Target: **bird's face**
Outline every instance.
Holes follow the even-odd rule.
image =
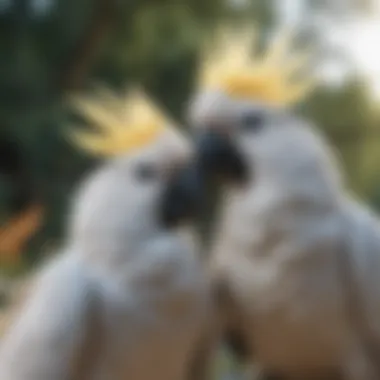
[[[133,204],[145,209],[151,219],[156,221],[159,226],[166,229],[172,229],[188,223],[192,223],[198,212],[201,205],[203,194],[203,179],[197,171],[190,151],[173,144],[169,136],[163,136],[154,146],[130,159],[126,166],[126,175],[129,179],[131,199]]]
[[[148,236],[153,231],[169,231],[192,222],[198,212],[202,184],[193,169],[190,150],[184,149],[168,136],[163,136],[158,141],[135,153],[118,157],[110,161],[90,176],[81,189],[74,208],[74,218],[73,229],[75,235],[88,236],[98,233],[104,234],[105,238],[109,235],[116,236],[120,239],[131,241],[141,235]]]
[[[223,93],[211,92],[200,94],[194,98],[190,108],[190,122],[194,127],[194,132],[198,138],[196,148],[199,158],[210,175],[217,175],[236,184],[249,183],[270,177],[294,179],[297,175],[301,176],[307,172],[325,153],[319,138],[311,127],[283,108],[257,102],[231,99]]]

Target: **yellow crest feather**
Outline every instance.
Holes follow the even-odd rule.
[[[306,66],[311,56],[307,52],[291,53],[290,48],[292,37],[291,31],[283,31],[272,43],[262,57],[255,57],[252,52],[257,46],[257,34],[255,29],[244,29],[239,31],[229,30],[223,30],[219,35],[219,45],[214,49],[206,49],[200,72],[199,85],[201,90],[208,89],[222,90],[233,97],[259,100],[280,105],[288,105],[299,101],[311,91],[315,81],[311,78],[300,77],[301,72]]]
[[[99,130],[98,132],[72,131],[70,134],[70,139],[83,149],[97,156],[108,157],[120,155],[132,150],[140,148],[154,141],[170,123],[167,117],[152,103],[141,89],[136,89],[129,91],[125,97],[119,97],[107,90],[98,91],[97,97],[77,98],[72,100],[75,107],[86,119],[94,124]]]

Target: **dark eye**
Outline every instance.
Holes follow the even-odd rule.
[[[244,115],[241,121],[241,126],[244,131],[250,131],[255,132],[261,129],[264,124],[264,116],[258,113],[246,113],[248,114]]]
[[[143,181],[150,181],[156,179],[158,176],[158,172],[157,168],[153,165],[148,163],[140,163],[135,169],[135,174],[138,180]]]

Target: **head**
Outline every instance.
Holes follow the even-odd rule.
[[[329,159],[329,154],[326,154],[325,147],[310,125],[299,118],[291,111],[291,106],[310,90],[311,80],[297,79],[294,70],[299,68],[301,60],[298,56],[286,60],[284,40],[276,41],[263,59],[254,60],[250,55],[250,46],[235,48],[248,38],[240,38],[237,43],[235,39],[226,40],[227,45],[225,49],[226,63],[219,57],[215,64],[206,66],[200,91],[193,97],[189,110],[189,118],[198,138],[197,149],[198,155],[211,176],[221,177],[233,184],[240,184],[269,180],[281,186],[304,177],[315,176],[319,170],[326,174],[326,170],[322,167]],[[233,51],[229,51],[229,46],[233,46]],[[231,58],[235,53],[235,60]]]
[[[201,184],[191,170],[191,151],[189,142],[173,128],[168,120],[163,118],[148,100],[138,95],[138,104],[134,101],[124,107],[124,111],[131,106],[128,122],[119,120],[122,132],[117,128],[108,132],[108,136],[91,136],[87,133],[75,134],[76,142],[107,158],[106,162],[84,182],[74,207],[74,221],[71,227],[75,235],[95,239],[106,239],[111,235],[113,241],[125,241],[129,244],[134,241],[144,242],[150,234],[175,231],[179,227],[190,224],[197,213],[199,202],[199,191]],[[106,115],[104,109],[97,107],[91,110],[87,106],[86,110],[99,121],[99,114]],[[117,114],[110,113],[111,120],[114,127]],[[130,114],[136,111],[135,119]],[[96,117],[93,110],[97,110]],[[145,103],[143,108],[141,102]]]
[[[285,185],[284,181],[291,181],[298,180],[303,177],[307,180],[308,174],[315,176],[320,169],[325,174],[327,168],[331,166],[330,154],[325,143],[312,126],[285,108],[250,100],[234,99],[223,93],[206,93],[194,98],[192,113],[196,116],[193,122],[195,133],[198,137],[197,149],[200,159],[210,174],[221,178],[233,185],[241,185],[248,184],[254,181],[266,180]],[[209,102],[211,98],[215,99],[212,106],[203,115],[197,112],[205,103]],[[224,117],[219,118],[222,113]]]

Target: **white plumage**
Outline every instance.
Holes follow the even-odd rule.
[[[171,169],[188,158],[188,152],[173,138],[164,135],[157,141],[135,153],[113,159],[93,173],[84,182],[75,199],[65,244],[61,253],[42,269],[32,294],[1,342],[0,361],[0,378],[5,380],[86,380],[132,379],[145,380],[176,380],[185,378],[197,343],[208,321],[210,307],[207,284],[196,246],[186,231],[169,230],[162,227],[157,218],[158,202]],[[138,181],[137,166],[148,163],[157,170],[157,177],[151,181]]]
[[[296,379],[326,378],[337,373],[351,380],[377,379],[376,366],[380,359],[380,231],[377,218],[347,193],[331,150],[311,125],[283,109],[243,100],[237,100],[215,93],[215,101],[210,100],[212,92],[195,97],[192,106],[193,121],[202,129],[213,128],[229,135],[242,155],[250,176],[249,182],[242,186],[230,187],[225,194],[222,213],[211,261],[212,276],[227,289],[234,302],[226,308],[235,308],[235,315],[241,316],[232,323],[239,329],[253,351],[252,361],[257,361],[265,370]],[[253,115],[254,124],[249,125],[249,115]],[[227,112],[228,118],[218,117]],[[205,108],[203,102],[214,106]]]

